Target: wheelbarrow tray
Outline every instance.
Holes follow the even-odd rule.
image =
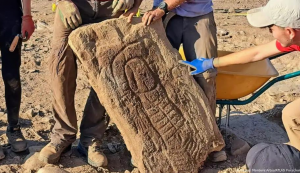
[[[217,95],[216,96],[218,100],[223,99],[229,100],[242,98],[250,94],[255,92],[258,88],[262,87],[270,78],[278,76],[278,72],[277,71],[272,64],[269,59],[266,59],[261,61],[245,64],[228,66],[226,67],[218,68],[218,74],[216,78],[216,91]],[[218,51],[218,56],[224,56],[233,52],[222,51]]]
[[[245,64],[228,66],[226,67],[218,68],[218,74],[216,78],[216,96],[217,100],[227,100],[238,99],[246,96],[252,93],[262,86],[272,77],[279,76],[277,71],[272,64],[269,59],[266,59],[261,61]],[[218,51],[218,56],[224,56],[234,52],[224,51]],[[182,47],[180,47],[179,52],[185,61],[185,57],[184,52]]]

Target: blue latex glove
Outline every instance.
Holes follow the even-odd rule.
[[[190,75],[194,75],[205,72],[206,71],[210,69],[214,69],[213,63],[213,59],[215,58],[208,59],[204,58],[198,58],[200,59],[196,59],[190,62],[188,61],[180,60],[179,63],[189,66],[196,69],[197,70],[195,70],[191,72],[190,71]]]

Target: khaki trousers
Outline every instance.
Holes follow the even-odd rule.
[[[77,130],[78,130],[76,113],[74,103],[74,99],[76,88],[77,69],[76,58],[68,43],[68,37],[72,30],[65,28],[61,20],[57,11],[55,15],[54,26],[54,31],[52,45],[52,52],[49,61],[49,65],[51,77],[51,85],[53,96],[53,106],[54,118],[56,122],[52,132],[51,141],[54,143],[70,143],[75,142]],[[100,140],[106,130],[105,111],[104,107],[100,103],[100,102],[95,92],[92,88],[86,103],[80,128],[81,135],[80,139],[83,145],[87,146],[90,145],[93,140]],[[75,3],[79,10],[84,24],[100,22],[111,17],[112,11],[111,5],[112,1],[101,2],[97,1],[81,0],[71,0]]]
[[[170,42],[174,48],[179,49],[180,45],[183,44],[184,52],[187,60],[191,61],[197,58],[203,57],[204,58],[210,58],[217,57],[217,45],[216,26],[213,14],[212,12],[205,15],[196,17],[184,17],[176,15],[169,20],[166,26],[166,33],[168,38]],[[216,112],[216,84],[215,80],[217,71],[213,69],[202,74],[196,75],[194,77],[196,81],[204,91],[209,101],[210,106],[213,112],[213,116]]]

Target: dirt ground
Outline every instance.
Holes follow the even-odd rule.
[[[50,141],[50,132],[54,122],[51,111],[51,94],[47,64],[47,60],[50,55],[54,13],[51,10],[52,1],[37,0],[33,0],[32,11],[37,28],[31,39],[22,45],[22,64],[21,68],[22,92],[22,101],[20,115],[20,122],[23,128],[22,130],[25,137],[31,146],[30,151],[37,151]],[[263,6],[267,0],[214,0],[215,18],[218,29],[218,40],[219,50],[236,51],[264,43],[272,40],[272,36],[267,29],[260,29],[251,27],[248,23],[244,14],[248,9]],[[125,172],[138,172],[138,170],[133,168],[130,164],[130,155],[116,127],[112,123],[106,131],[102,147],[109,160],[109,166],[105,169],[92,167],[86,164],[74,148],[69,152],[64,154],[60,162],[56,165],[67,171],[76,173],[83,172],[114,172],[118,173]],[[299,96],[299,85],[300,77],[278,83],[250,104],[243,106],[237,106],[232,110],[238,110],[244,113],[260,113],[271,121],[275,122],[282,126],[281,115],[281,110],[285,105]],[[0,162],[0,172],[36,172],[39,166],[37,162],[33,167],[29,167],[24,163],[29,152],[17,154],[10,151],[10,147],[7,143],[5,132],[7,124],[5,100],[4,99],[4,85],[0,85],[0,127],[0,143],[6,151],[6,158]],[[217,164],[207,161],[200,172],[245,172],[246,168],[245,163],[245,155],[239,156],[231,156],[230,153],[227,161]],[[77,80],[77,86],[75,106],[77,111],[78,121],[78,126],[81,120],[83,111],[90,87],[84,75],[83,75],[79,64],[79,72]],[[295,52],[284,56],[279,59],[272,60],[272,62],[280,74],[284,74],[295,71],[300,69],[300,66],[298,58],[299,54]],[[152,4],[152,0],[145,0],[140,8],[145,11],[151,8]]]

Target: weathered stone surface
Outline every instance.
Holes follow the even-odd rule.
[[[167,40],[161,21],[147,27],[141,23],[140,19],[136,18],[131,25],[124,19],[114,19],[82,27],[72,32],[69,38],[69,44],[81,62],[91,85],[95,90],[101,102],[119,129],[134,160],[141,172],[187,172],[191,173],[198,172],[198,168],[210,152],[222,149],[224,142],[215,122],[206,97],[203,92],[188,73],[188,68],[178,63],[180,56]]]

